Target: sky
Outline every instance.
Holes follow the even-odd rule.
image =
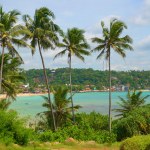
[[[133,45],[134,51],[131,52],[129,51],[126,52],[126,58],[122,59],[119,55],[112,52],[111,59],[111,64],[112,70],[128,71],[129,70],[150,70],[150,15],[150,0],[87,0],[29,0],[31,1],[23,0],[0,0],[0,4],[6,12],[15,9],[19,10],[22,15],[27,14],[33,17],[35,10],[41,7],[47,7],[54,12],[56,18],[55,18],[54,22],[60,26],[65,33],[68,28],[77,27],[85,30],[85,36],[88,42],[91,46],[91,51],[96,45],[91,42],[91,38],[96,37],[101,37],[102,32],[100,24],[103,20],[107,26],[111,18],[116,18],[121,20],[125,22],[129,29],[124,30],[123,36],[127,34],[133,39]],[[92,53],[91,56],[85,57],[85,63],[73,56],[72,65],[73,68],[92,68],[96,70],[102,70],[108,69],[108,65],[105,59],[96,60],[97,53]],[[35,68],[39,69],[42,68],[41,60],[37,49],[33,57],[29,48],[19,48],[18,51],[22,57],[24,61],[24,65],[21,66],[26,70]],[[54,56],[61,50],[57,48],[54,50],[43,51],[43,54],[45,61],[46,68],[53,69],[65,67],[68,67],[67,56],[64,56],[60,58],[53,60]],[[22,23],[21,16],[19,22]]]

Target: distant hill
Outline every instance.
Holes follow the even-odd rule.
[[[131,70],[133,71],[124,72],[126,71],[112,71],[112,86],[115,85],[128,85],[131,87],[129,88],[142,89],[150,89],[150,71],[137,71]],[[72,69],[72,81],[73,85],[78,85],[82,86],[87,85],[93,85],[98,88],[96,89],[101,89],[104,87],[102,86],[108,87],[108,71],[104,71],[94,70],[90,68],[91,69]],[[47,69],[47,72],[49,80],[52,86],[53,85],[58,85],[69,84],[69,69],[67,68],[59,68],[55,70],[53,70]],[[44,84],[44,80],[43,71],[42,69],[30,69],[32,70],[25,71],[26,79],[26,83],[29,83],[30,85],[39,84]]]

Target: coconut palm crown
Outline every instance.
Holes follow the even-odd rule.
[[[120,101],[118,104],[119,104],[120,108],[113,109],[115,110],[113,111],[117,112],[119,113],[115,116],[123,116],[127,113],[128,113],[133,110],[137,108],[145,105],[145,99],[147,99],[150,95],[145,95],[147,96],[142,97],[142,91],[137,91],[137,93],[134,89],[134,91],[128,91],[128,93],[126,97],[126,99],[125,99],[121,97],[119,97]]]
[[[105,26],[104,22],[103,21],[101,22],[102,30],[102,38],[100,38],[96,37],[92,38],[92,42],[98,44],[92,51],[93,52],[100,52],[97,57],[97,59],[99,59],[103,56],[105,56],[106,60],[108,60],[109,64],[109,130],[111,133],[111,60],[110,62],[111,54],[112,50],[113,50],[117,53],[122,57],[124,58],[126,55],[126,50],[133,50],[132,45],[131,47],[132,41],[133,40],[129,37],[131,36],[126,35],[122,37],[121,36],[122,33],[124,29],[127,29],[127,27],[124,22],[121,21],[116,19],[112,19],[110,22],[109,28]]]
[[[56,127],[59,128],[57,127],[62,127],[63,125],[69,121],[71,121],[70,119],[70,115],[72,108],[70,106],[71,101],[70,100],[67,95],[68,93],[68,88],[64,87],[60,87],[60,86],[54,89],[56,90],[53,91],[54,95],[53,100],[53,107],[55,111],[54,111],[56,118]],[[50,117],[51,118],[52,118],[51,113],[51,108],[47,97],[45,96],[41,96],[44,98],[45,102],[43,103],[43,107],[47,108],[47,110],[41,113],[37,114],[38,115],[43,119],[46,118],[46,121],[45,121],[48,128],[51,128],[52,124]],[[77,110],[82,107],[78,105],[77,105],[72,109]]]

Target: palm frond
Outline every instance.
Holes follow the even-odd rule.
[[[53,60],[57,58],[57,57],[61,57],[61,56],[65,55],[65,54],[67,50],[68,49],[64,49],[64,50],[55,55],[55,58],[54,56]]]

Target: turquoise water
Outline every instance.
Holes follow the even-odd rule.
[[[82,106],[82,107],[79,112],[85,112],[90,113],[88,112],[94,111],[99,112],[103,114],[108,114],[108,92],[90,92],[88,93],[77,93],[73,96],[74,104],[75,105],[79,104],[78,105]],[[25,97],[18,97],[16,101],[15,101],[11,104],[10,109],[14,109],[22,116],[29,116],[34,117],[36,114],[45,110],[46,109],[42,107],[42,103],[44,102],[43,98],[40,96],[29,96]],[[119,100],[118,96],[125,98],[127,93],[125,92],[113,92],[112,95],[112,108],[114,108],[118,107],[117,102],[119,102]],[[142,96],[150,95],[150,92],[143,92]],[[145,101],[148,103],[150,103],[150,97]]]

